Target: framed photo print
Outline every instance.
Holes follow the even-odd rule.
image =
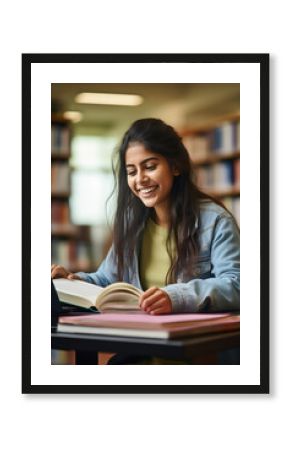
[[[22,293],[22,393],[189,393],[269,393],[269,54],[22,54],[22,186],[23,190],[22,229]]]

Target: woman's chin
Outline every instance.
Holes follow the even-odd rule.
[[[154,199],[146,199],[142,198],[140,199],[142,202],[146,207],[151,208],[155,206],[156,202],[156,200]]]

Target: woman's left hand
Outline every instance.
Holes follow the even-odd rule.
[[[147,290],[140,296],[139,303],[140,308],[144,310],[145,312],[153,315],[164,314],[170,314],[172,311],[172,304],[169,295],[164,291],[157,287],[152,287]]]

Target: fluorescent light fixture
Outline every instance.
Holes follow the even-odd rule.
[[[135,106],[137,106],[143,103],[143,98],[139,95],[124,94],[102,93],[84,93],[86,92],[78,94],[75,98],[75,103],[79,103],[109,105]]]
[[[64,118],[73,122],[76,123],[82,120],[82,113],[81,113],[78,111],[67,111],[63,113]]]

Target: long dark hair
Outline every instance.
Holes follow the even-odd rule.
[[[130,144],[134,142],[140,143],[147,149],[166,158],[170,166],[178,169],[179,175],[174,177],[170,205],[170,224],[167,242],[167,249],[171,262],[166,278],[166,283],[176,283],[179,272],[187,267],[192,267],[199,251],[198,246],[197,231],[195,226],[199,213],[200,200],[210,201],[215,200],[198,189],[193,179],[192,166],[188,153],[180,137],[173,128],[159,119],[149,118],[135,121],[125,134],[117,153],[118,160],[115,169],[117,196],[117,206],[113,231],[113,243],[117,259],[118,277],[122,281],[126,262],[130,264],[133,258],[136,246],[144,229],[147,220],[154,212],[153,208],[147,208],[138,197],[134,195],[128,185],[125,158],[126,152]],[[175,254],[172,254],[171,243],[173,238],[175,245]]]

